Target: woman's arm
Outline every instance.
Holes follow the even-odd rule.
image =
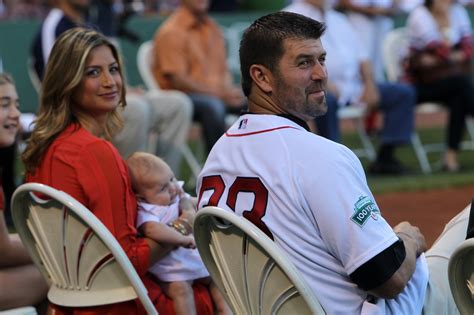
[[[0,211],[0,268],[22,265],[27,264],[32,262],[30,257],[28,253],[19,239],[18,235],[12,235],[8,233],[8,229],[6,225],[4,216],[3,211]]]
[[[144,235],[149,238],[160,244],[166,244],[174,246],[180,246],[188,248],[195,248],[195,244],[194,239],[191,235],[184,235],[180,233],[173,228],[166,225],[166,224],[155,222],[146,222],[140,226],[140,229],[143,234]]]

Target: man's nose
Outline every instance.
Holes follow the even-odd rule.
[[[313,68],[312,75],[312,80],[322,80],[327,79],[327,71],[325,66],[319,63],[316,63]]]

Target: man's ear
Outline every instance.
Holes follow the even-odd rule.
[[[268,93],[272,92],[273,88],[271,83],[272,81],[272,74],[269,69],[262,65],[255,64],[250,66],[250,70],[249,70],[251,78],[252,78],[255,83],[260,89],[266,93]]]

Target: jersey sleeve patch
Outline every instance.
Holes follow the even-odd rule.
[[[350,219],[357,225],[362,228],[371,217],[374,220],[378,220],[379,216],[380,216],[380,212],[375,203],[370,197],[366,196],[360,196],[354,205],[354,212]]]

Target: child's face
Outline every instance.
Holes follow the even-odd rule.
[[[178,194],[178,188],[176,180],[173,173],[170,168],[166,165],[160,172],[156,172],[148,175],[147,185],[141,189],[140,195],[147,203],[164,206],[172,204],[175,200]]]

